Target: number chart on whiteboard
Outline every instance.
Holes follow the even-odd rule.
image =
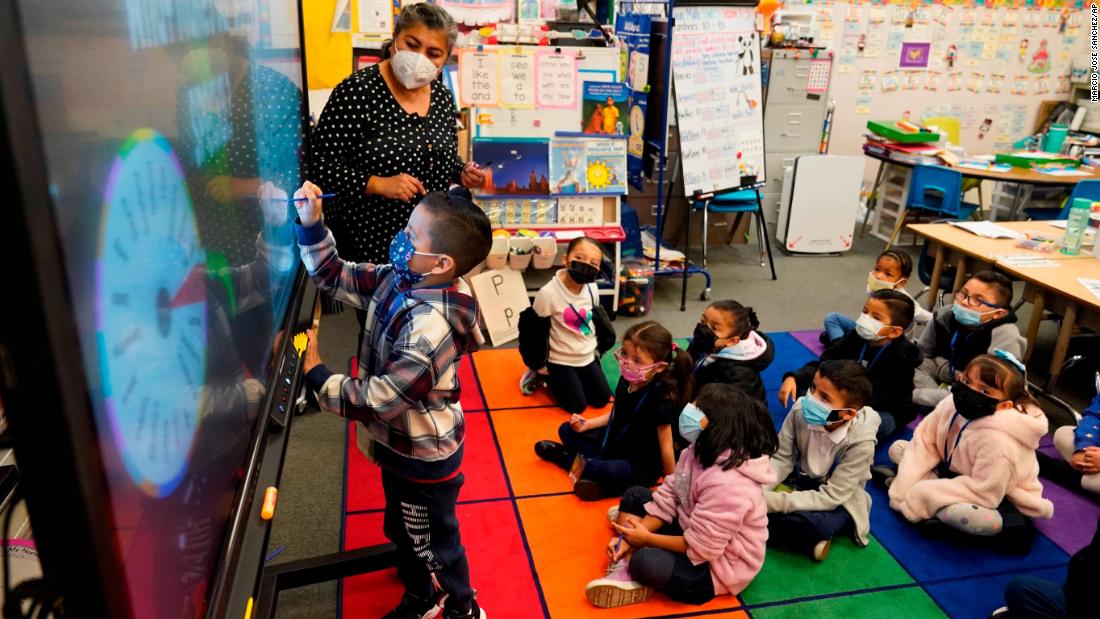
[[[754,26],[754,9],[750,7],[692,7],[676,7],[672,53],[673,85],[680,139],[682,169],[686,194],[708,193],[750,186],[764,182],[764,161],[760,45]]]

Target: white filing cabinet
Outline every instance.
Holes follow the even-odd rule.
[[[764,110],[766,183],[762,193],[766,220],[774,227],[777,222],[783,180],[784,168],[793,166],[795,158],[801,155],[817,154],[828,102],[828,91],[821,93],[810,93],[807,89],[814,49],[774,49],[771,53],[766,102]],[[828,52],[819,50],[817,60],[832,60]]]

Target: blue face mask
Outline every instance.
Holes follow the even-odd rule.
[[[415,255],[438,256],[443,255],[416,251],[404,230],[400,230],[391,242],[389,250],[389,259],[395,273],[399,278],[414,285],[419,283],[424,279],[425,274],[413,271],[409,265],[409,261]]]
[[[970,327],[980,326],[982,323],[982,317],[985,314],[969,308],[964,307],[957,303],[952,304],[952,313],[956,321],[963,326]]]
[[[836,421],[836,419],[830,419],[833,410],[824,403],[818,400],[813,396],[808,393],[801,399],[801,410],[807,424],[823,426],[832,421]]]
[[[706,415],[692,403],[686,404],[679,417],[678,428],[680,434],[689,444],[693,444],[699,436],[702,430],[701,421]]]

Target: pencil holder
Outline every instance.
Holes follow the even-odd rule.
[[[558,251],[556,238],[551,236],[534,239],[534,249],[533,264],[535,269],[547,269],[553,266]]]
[[[508,263],[509,243],[509,238],[505,237],[494,237],[492,243],[490,251],[486,259],[486,266],[490,269],[502,269],[506,267]]]
[[[534,239],[523,237],[514,237],[509,240],[509,266],[515,270],[524,270],[530,265],[533,252],[533,243]]]

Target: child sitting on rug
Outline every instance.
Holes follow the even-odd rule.
[[[1028,394],[1023,364],[1011,354],[996,350],[994,355],[981,355],[973,359],[959,374],[947,397],[918,425],[912,441],[899,441],[890,446],[890,458],[899,464],[897,475],[889,484],[890,505],[929,534],[950,536],[989,541],[989,546],[1012,552],[1027,552],[1036,533],[1031,518],[1053,516],[1053,504],[1043,497],[1035,451],[1049,424],[1037,402]]]
[[[821,363],[813,379],[812,388],[797,401],[783,423],[772,465],[782,483],[764,493],[769,513],[769,544],[809,554],[814,560],[823,561],[827,557],[833,536],[842,533],[850,534],[857,545],[865,547],[869,542],[871,498],[865,489],[874,455],[879,418],[876,412],[866,405],[871,395],[872,387],[859,363],[851,360],[829,360]]]
[[[558,405],[568,413],[580,414],[588,407],[602,408],[610,401],[611,391],[597,355],[599,329],[610,330],[608,348],[614,345],[614,332],[609,322],[602,326],[596,319],[599,291],[595,283],[604,252],[597,241],[588,237],[578,237],[569,243],[565,257],[566,268],[561,269],[538,292],[531,308],[521,313],[519,324],[520,351],[527,368],[519,385],[524,394],[531,395],[544,380]]]
[[[912,320],[915,305],[911,298],[895,290],[881,290],[872,293],[866,302],[855,329],[827,348],[820,357],[821,361],[836,359],[847,359],[858,361],[866,370],[866,374],[872,385],[872,393],[869,405],[878,413],[880,420],[878,438],[882,439],[910,423],[917,416],[912,401],[914,372],[924,359],[917,347],[904,336]],[[797,393],[805,393],[820,362],[812,361],[798,370],[786,374],[778,394],[779,401],[785,408]]]
[[[716,301],[707,307],[695,329],[689,350],[695,364],[694,376],[697,390],[710,383],[721,383],[728,384],[763,402],[766,396],[763,382],[760,375],[771,363],[775,355],[775,346],[766,335],[758,331],[760,325],[756,314],[751,307],[746,307],[734,300]]]
[[[1053,434],[1054,445],[1064,461],[1055,461],[1041,452],[1037,453],[1041,474],[1046,478],[1075,490],[1081,489],[1094,493],[1100,493],[1100,393],[1098,393],[1091,403],[1081,414],[1081,419],[1076,426],[1061,426]],[[1100,391],[1100,376],[1097,380],[1097,391]]]
[[[940,386],[954,383],[956,372],[964,368],[978,355],[991,353],[995,349],[1003,350],[1018,358],[1023,356],[1027,341],[1020,333],[1016,324],[1017,318],[1011,307],[1013,296],[1012,282],[1003,274],[992,271],[983,271],[974,274],[955,295],[955,302],[940,309],[917,342],[925,360],[915,374],[914,403],[933,407],[950,394]]]
[[[646,601],[654,590],[665,592],[672,600],[700,605],[721,594],[738,595],[751,581],[763,565],[767,535],[767,513],[761,486],[775,484],[775,475],[768,461],[776,446],[776,434],[765,404],[727,385],[713,383],[703,387],[694,403],[687,404],[679,415],[679,432],[690,445],[679,456],[675,473],[666,477],[656,492],[641,486],[631,487],[623,496],[613,525],[619,535],[611,539],[606,549],[611,562],[604,577],[587,583],[586,598],[597,607],[605,608]]]
[[[892,249],[880,254],[872,271],[868,274],[866,290],[867,294],[882,290],[895,290],[911,297],[905,287],[912,272],[913,265],[911,257],[904,251]],[[826,346],[837,341],[856,327],[856,321],[841,313],[833,312],[826,315],[824,322],[824,332],[821,339]],[[914,300],[915,310],[911,328],[907,330],[907,334],[924,328],[933,318],[933,314]]]
[[[596,500],[611,496],[620,496],[625,489],[636,485],[653,486],[661,476],[673,473],[676,461],[675,448],[677,438],[674,426],[684,405],[690,398],[692,364],[690,356],[676,346],[669,332],[653,320],[634,324],[624,335],[621,348],[614,354],[622,374],[615,391],[615,403],[611,412],[590,419],[576,414],[558,428],[561,442],[540,441],[535,444],[535,453],[541,458],[570,471],[575,494],[584,500]]]

